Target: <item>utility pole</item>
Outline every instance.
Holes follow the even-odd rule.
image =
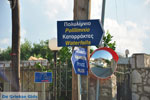
[[[102,3],[102,7],[101,20],[102,25],[104,28],[104,22],[105,12],[105,8],[106,0],[103,0]]]
[[[100,80],[97,79],[89,76],[89,91],[88,89],[89,93],[88,98],[90,100],[100,100]],[[102,0],[102,8],[101,19],[101,23],[104,29],[104,22],[105,12],[105,8],[106,0]],[[101,44],[100,47],[102,46]]]
[[[91,4],[91,0],[74,0],[74,20],[86,20],[90,19]],[[72,100],[78,100],[78,80],[77,82],[78,78],[77,75],[75,73],[73,67],[72,70]],[[81,96],[81,100],[88,100],[88,76],[86,76],[82,75],[81,78],[81,84],[80,82],[82,90]],[[88,59],[90,55],[90,54],[89,50],[90,51],[89,47],[84,47],[88,49]]]
[[[12,14],[12,47],[11,60],[12,64],[11,62],[12,71],[11,86],[11,91],[15,92],[19,92],[21,87],[20,78],[20,9],[19,0],[9,0],[11,4]]]

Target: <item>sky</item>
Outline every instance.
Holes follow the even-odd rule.
[[[116,41],[116,51],[121,53],[124,54],[126,49],[128,49],[131,55],[134,53],[145,53],[150,54],[150,12],[149,14],[150,8],[150,0],[106,0],[106,7],[105,14],[104,29],[106,33],[107,29],[113,37],[113,41]],[[33,43],[39,43],[40,40],[47,40],[57,36],[57,21],[66,20],[73,20],[73,0],[20,0],[20,5],[21,27],[21,43],[24,43],[24,39],[26,39],[32,42]],[[1,49],[5,49],[9,46],[11,46],[11,35],[12,37],[11,28],[11,12],[10,5],[8,1],[9,0],[0,0],[0,47]],[[102,0],[91,0],[91,19],[100,19],[101,17]]]
[[[111,53],[107,52],[109,51],[102,50],[98,50],[100,51],[97,51],[90,57],[95,59],[99,58],[102,58],[110,60],[112,59],[112,57]]]

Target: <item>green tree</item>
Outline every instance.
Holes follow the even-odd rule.
[[[104,47],[108,47],[113,49],[114,51],[116,48],[116,41],[112,41],[113,36],[112,36],[108,30],[107,30],[106,34],[103,38],[102,44],[103,42]]]
[[[34,42],[33,47],[31,51],[31,55],[37,57],[37,58],[41,57],[49,60],[50,62],[53,57],[53,54],[51,50],[49,49],[48,44],[48,40],[45,41],[40,41],[40,43],[35,43]]]
[[[28,60],[30,56],[39,57],[37,58],[41,57],[49,60],[49,61],[53,58],[53,54],[52,52],[48,47],[48,40],[46,41],[40,41],[40,43],[35,43],[32,45],[30,41],[26,40],[25,41],[22,45],[21,43],[21,60]],[[11,59],[10,52],[11,54],[11,49],[9,46],[7,49],[3,50],[1,50],[0,55],[0,60],[3,61],[7,61]]]
[[[25,41],[22,45],[21,43],[21,60],[28,60],[30,56],[33,56],[38,58],[41,57],[49,60],[50,61],[51,61],[53,57],[53,53],[48,47],[48,40],[44,41],[40,41],[40,43],[33,43],[33,46],[30,41],[26,40]],[[58,57],[59,57],[61,62],[66,62],[64,61],[70,62],[71,54],[72,56],[71,49],[70,47],[63,47],[58,53]],[[104,47],[108,47],[113,49],[114,51],[116,48],[116,42],[114,41],[112,41],[113,36],[109,33],[109,32],[108,30],[103,38],[102,43]],[[11,54],[11,49],[9,46],[7,49],[3,50],[0,51],[0,60],[2,61],[6,60],[4,61],[7,61],[11,59],[10,52]],[[91,49],[90,51],[92,52],[93,50]]]
[[[65,61],[70,62],[71,57],[72,55],[72,51],[70,50],[73,50],[69,47],[63,47],[58,53],[58,55],[60,59],[61,62],[67,62]]]
[[[25,42],[22,44],[21,45],[21,60],[28,60],[31,55],[32,47],[31,43],[27,40],[25,38]]]
[[[11,52],[11,48],[10,47],[6,47],[8,48],[4,50],[1,50],[0,55],[0,61],[9,61],[11,58],[10,54]]]
[[[107,47],[112,49],[115,50],[116,48],[116,41],[112,41],[113,36],[112,36],[108,30],[107,31],[105,35],[106,36],[103,36],[102,44],[100,44],[104,47]],[[95,46],[98,48],[99,48],[99,46]],[[92,50],[91,49],[91,51],[92,51]]]

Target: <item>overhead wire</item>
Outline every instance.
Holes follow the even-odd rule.
[[[116,12],[116,17],[117,21],[119,21],[118,18],[118,10],[116,9],[118,9],[117,5],[117,1],[115,0],[115,4]]]
[[[122,5],[123,9],[122,7],[123,11],[123,17],[120,18],[124,18],[125,21],[127,18],[127,13],[126,8],[127,10],[126,5],[126,0],[123,0],[123,5],[122,3],[123,7]],[[117,0],[115,0],[115,4],[116,16],[116,20],[119,21],[118,13],[118,9]]]
[[[123,4],[124,9],[124,13],[125,21],[127,19],[127,15],[126,8],[126,0],[122,0],[124,1]]]

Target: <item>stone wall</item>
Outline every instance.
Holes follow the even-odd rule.
[[[98,100],[117,100],[117,91],[116,80],[116,76],[114,75],[112,75],[112,77],[106,80],[100,80],[100,84],[99,95],[98,99],[99,98]],[[89,96],[88,94],[88,100],[96,100],[97,94],[97,80],[95,78],[91,77],[89,79],[89,85],[88,90],[89,88],[88,92]]]
[[[130,60],[131,68],[132,68],[131,73],[132,79],[131,77],[132,91],[132,100],[150,100],[150,55],[144,54],[134,54]]]
[[[116,80],[116,76],[114,75],[112,75],[110,79],[102,81],[100,87],[100,100],[116,100],[117,98],[117,89]]]

